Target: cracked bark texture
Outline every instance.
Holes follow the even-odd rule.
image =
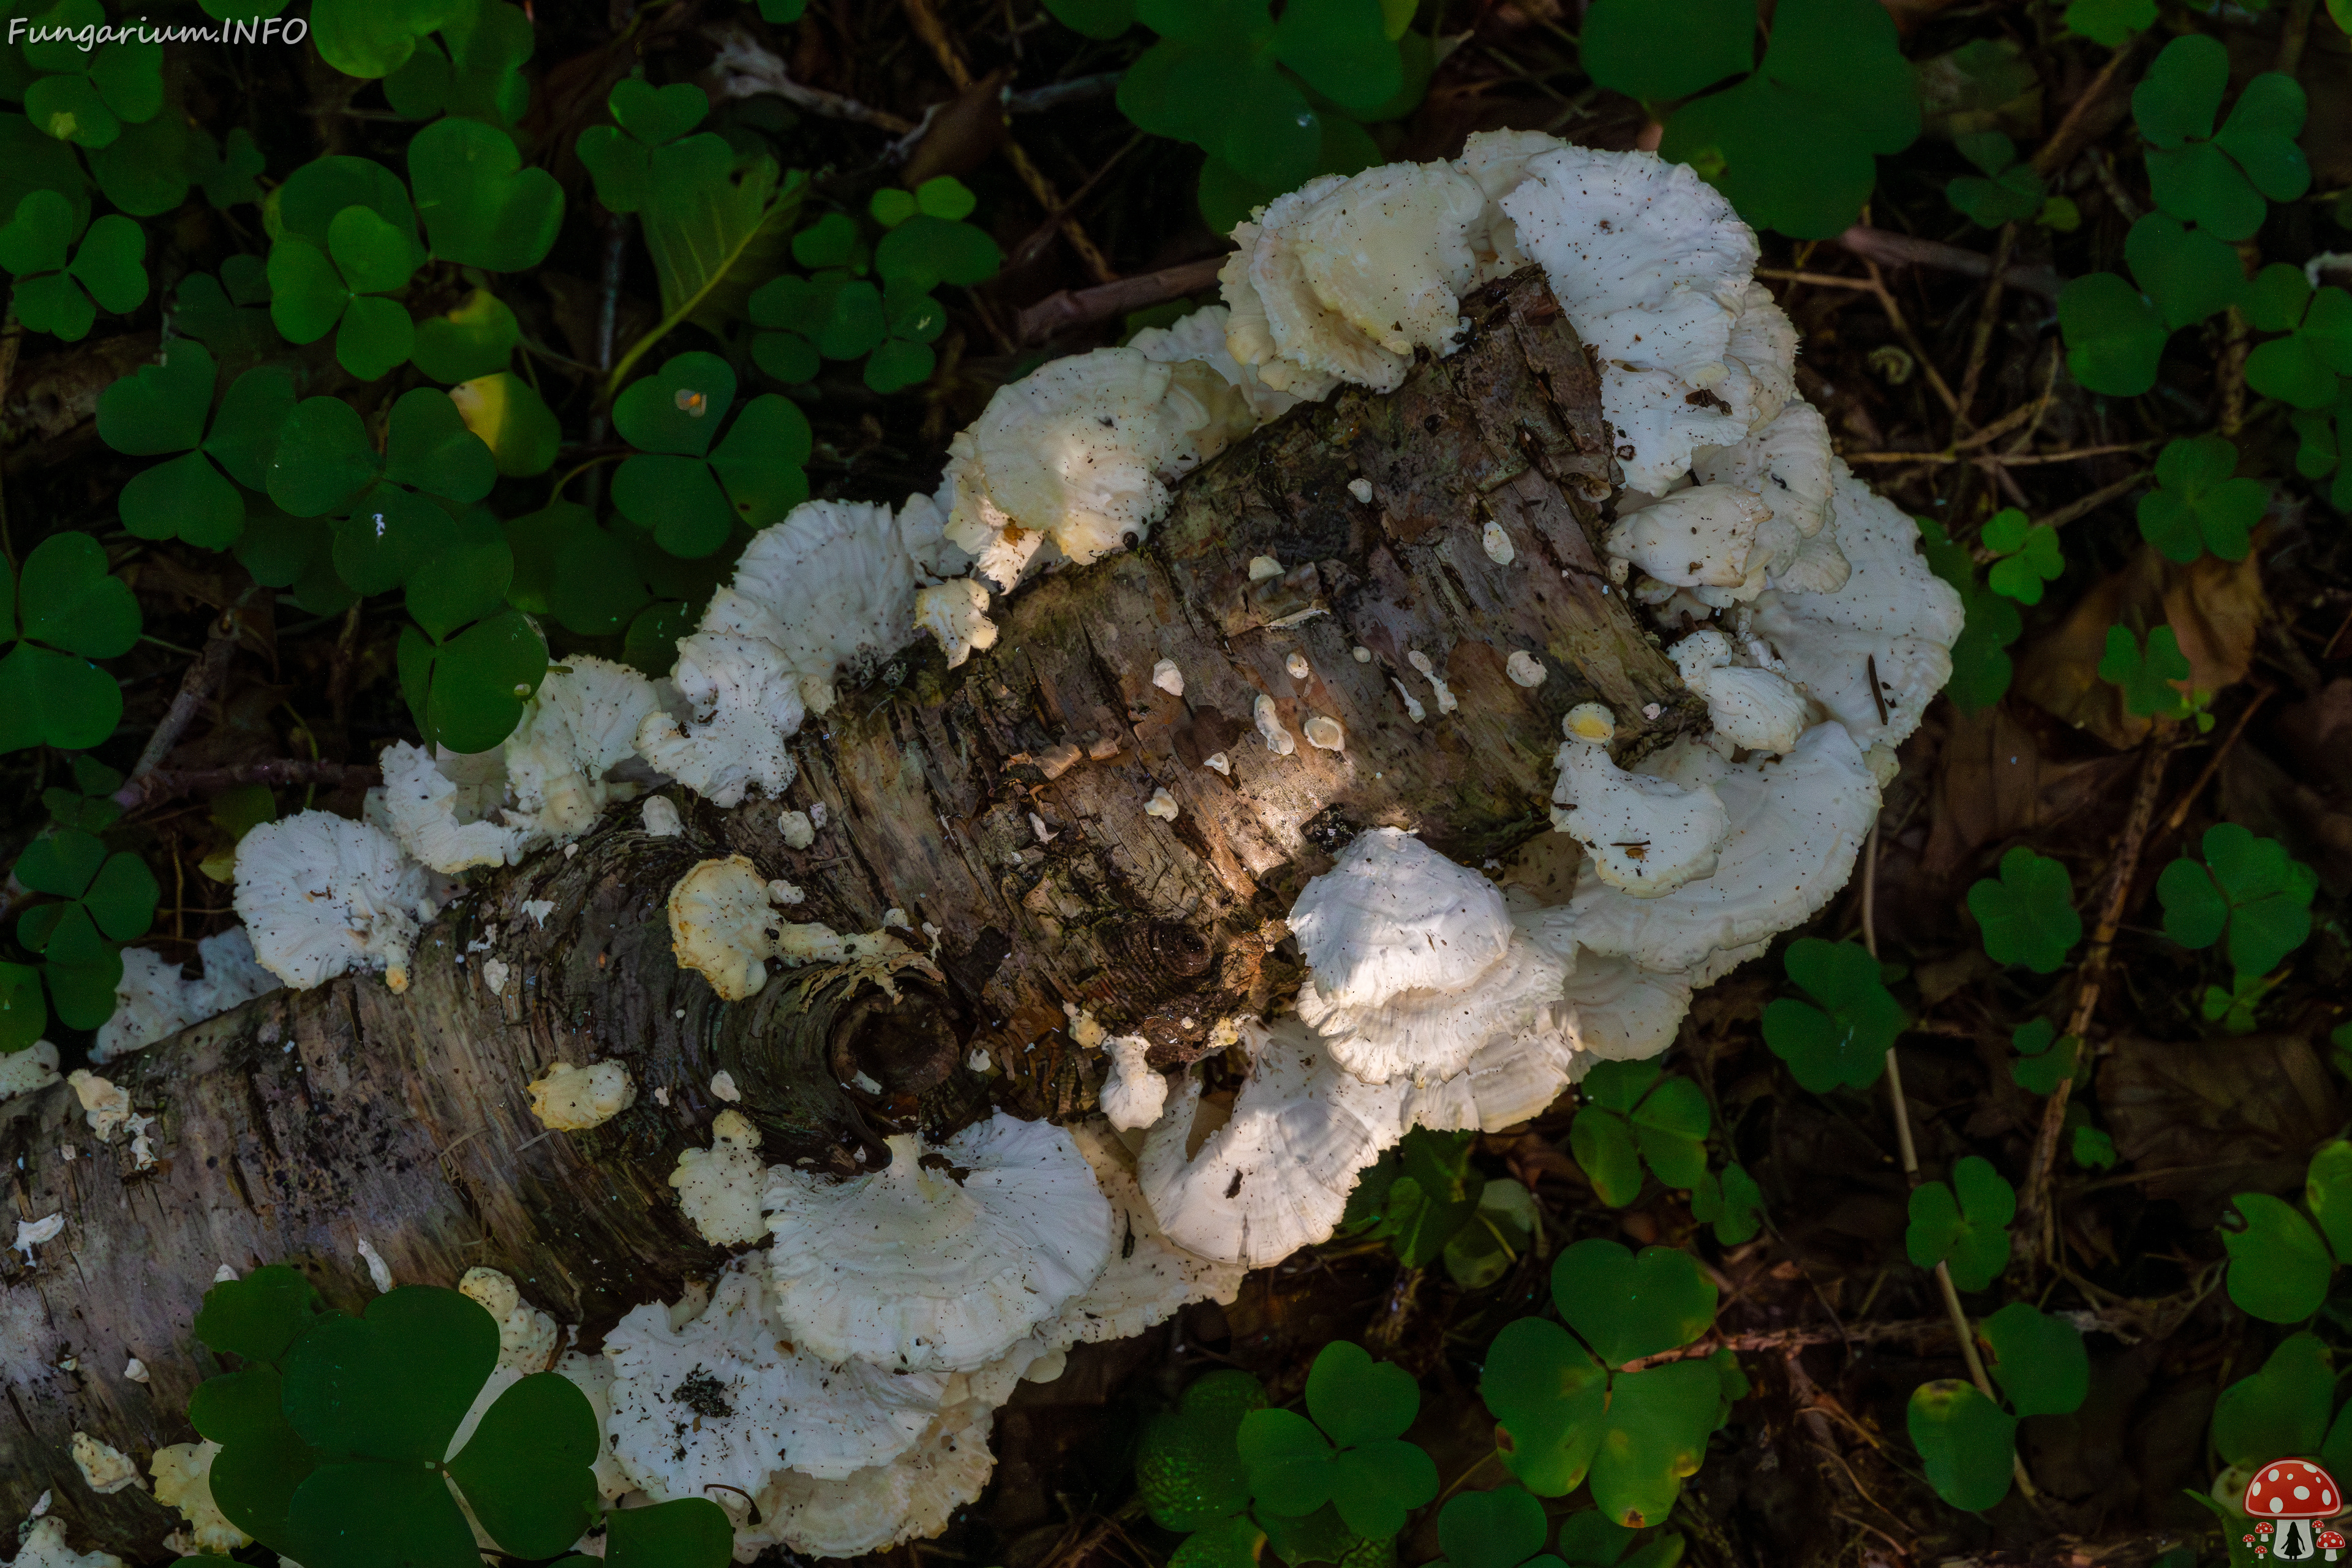
[[[334,1305],[356,1309],[373,1293],[358,1247],[368,1241],[399,1281],[448,1284],[477,1263],[513,1274],[528,1300],[596,1335],[629,1305],[667,1295],[721,1260],[679,1217],[666,1180],[683,1149],[709,1142],[714,1071],[730,1071],[765,1134],[764,1157],[855,1173],[891,1125],[955,1125],[999,1106],[1027,1117],[1087,1110],[1102,1065],[1071,1042],[1066,1004],[1152,1040],[1156,1061],[1198,1056],[1217,1016],[1284,998],[1298,978],[1269,925],[1357,830],[1392,824],[1474,866],[1545,830],[1562,715],[1585,700],[1615,709],[1624,756],[1704,723],[1704,711],[1607,579],[1597,548],[1613,472],[1590,358],[1533,269],[1475,295],[1463,347],[1385,396],[1348,390],[1267,426],[1187,479],[1148,545],[1031,584],[1002,606],[996,648],[950,672],[930,643],[908,650],[802,732],[791,797],[724,811],[682,797],[683,835],[649,837],[635,805],[617,807],[576,847],[481,878],[425,932],[404,996],[369,975],[265,998],[112,1066],[152,1128],[155,1168],[134,1171],[126,1139],[98,1146],[64,1086],[0,1110],[0,1149],[19,1216],[67,1215],[63,1234],[34,1256],[0,1252],[0,1516],[20,1519],[47,1489],[75,1541],[152,1563],[177,1517],[140,1489],[95,1497],[66,1457],[78,1429],[135,1457],[194,1436],[184,1414],[191,1388],[221,1367],[188,1331],[216,1268],[297,1262]],[[807,892],[784,918],[871,931],[902,910],[913,946],[937,944],[934,977],[902,967],[896,1006],[857,972],[778,972],[750,1002],[727,1005],[670,954],[667,892],[697,859],[736,852]],[[636,1101],[594,1131],[549,1134],[530,1117],[525,1086],[553,1061],[625,1061]],[[872,1092],[839,1081],[843,1063],[888,1064],[953,1047]],[[777,813],[824,806],[824,826],[803,851],[785,847]],[[1264,697],[1297,744],[1286,757],[1263,743],[1253,713]],[[1504,667],[1521,649],[1543,660],[1541,686],[1515,685]],[[1308,744],[1310,717],[1341,725],[1343,750]],[[1181,698],[1150,682],[1162,658],[1184,675]],[[1422,653],[1459,704],[1448,711],[1412,654]],[[1181,808],[1172,821],[1143,810],[1163,786]],[[1485,547],[1490,522],[1510,539],[1507,565]],[[133,1355],[151,1370],[144,1386],[121,1375]],[[483,980],[490,957],[507,966],[499,994]],[[1284,569],[1253,581],[1255,556]]]

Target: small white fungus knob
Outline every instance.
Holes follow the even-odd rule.
[[[1343,751],[1345,739],[1343,727],[1336,719],[1319,714],[1309,718],[1303,728],[1309,743],[1319,749],[1334,752]]]
[[[1144,808],[1146,814],[1169,821],[1174,821],[1180,814],[1179,805],[1165,786],[1157,788]]]
[[[814,843],[815,829],[808,813],[797,810],[787,810],[781,814],[778,823],[779,830],[786,845],[794,850],[804,850]]]
[[[667,797],[656,795],[646,798],[642,808],[642,818],[645,830],[649,836],[665,837],[678,836],[682,830],[682,822],[676,804]]]
[[[1531,689],[1541,685],[1546,678],[1547,672],[1541,661],[1524,650],[1515,650],[1507,660],[1507,673],[1514,682],[1523,687]]]
[[[1153,685],[1173,696],[1181,697],[1185,689],[1183,677],[1172,659],[1161,658],[1154,667],[1151,678]]]
[[[1253,584],[1282,576],[1284,570],[1279,562],[1271,556],[1262,555],[1252,558],[1248,566],[1248,579]]]
[[[1596,744],[1605,744],[1615,737],[1616,723],[1612,712],[1603,704],[1588,702],[1575,706],[1563,719],[1563,729],[1569,738]]]
[[[1352,656],[1356,662],[1362,664],[1367,664],[1370,662],[1372,656],[1369,648],[1359,644],[1352,650]]]
[[[1205,760],[1204,765],[1230,777],[1231,766],[1227,753],[1222,751],[1213,754]]]
[[[1309,662],[1302,653],[1293,651],[1286,659],[1286,669],[1294,679],[1306,679],[1311,671]]]
[[[1401,681],[1392,677],[1391,682],[1405,703],[1409,719],[1415,723],[1421,722],[1425,717],[1425,710],[1423,705]]]
[[[1282,722],[1277,707],[1270,697],[1261,694],[1255,700],[1254,710],[1255,723],[1267,748],[1277,755],[1287,756],[1294,754],[1297,749],[1295,741]]]
[[[1369,480],[1359,476],[1349,481],[1348,487],[1349,491],[1359,502],[1368,504],[1372,501],[1374,493],[1373,488]]]
[[[1486,553],[1498,564],[1507,565],[1514,560],[1516,552],[1508,534],[1497,521],[1490,520],[1485,523],[1482,532],[1482,544]]]

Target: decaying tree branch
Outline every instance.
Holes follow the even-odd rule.
[[[1066,1005],[1152,1039],[1156,1061],[1200,1056],[1216,1017],[1282,1000],[1296,978],[1273,944],[1296,890],[1365,826],[1401,825],[1472,866],[1544,831],[1563,713],[1594,699],[1614,708],[1631,756],[1705,720],[1605,574],[1595,547],[1612,471],[1591,363],[1532,271],[1474,296],[1465,346],[1384,396],[1349,391],[1266,427],[1186,481],[1149,544],[1034,584],[1006,605],[995,649],[950,672],[926,642],[803,729],[791,798],[723,812],[685,797],[682,835],[649,837],[635,806],[618,807],[580,845],[484,878],[425,931],[404,995],[367,975],[268,997],[111,1066],[151,1127],[153,1167],[139,1170],[125,1140],[97,1144],[68,1088],[13,1101],[0,1145],[19,1215],[67,1216],[58,1239],[0,1262],[0,1338],[15,1417],[0,1433],[0,1510],[18,1518],[48,1489],[78,1540],[151,1561],[172,1521],[142,1489],[95,1497],[62,1458],[78,1429],[139,1457],[187,1436],[187,1394],[215,1366],[188,1327],[216,1268],[296,1261],[341,1306],[365,1299],[364,1239],[401,1280],[448,1284],[477,1263],[510,1272],[529,1299],[588,1332],[719,1261],[679,1216],[665,1181],[684,1148],[708,1142],[722,1069],[764,1134],[763,1158],[849,1173],[871,1164],[883,1132],[919,1123],[936,1132],[1001,1107],[1027,1117],[1087,1110],[1101,1070],[1067,1041]],[[786,970],[733,1006],[672,959],[665,899],[695,861],[737,852],[807,893],[792,916],[852,932],[893,926],[933,961]],[[634,1106],[590,1133],[546,1133],[530,1116],[525,1085],[552,1062],[625,1061],[638,1090]],[[777,813],[824,807],[823,827],[804,849],[786,846]],[[1534,689],[1507,679],[1506,658],[1524,649],[1547,668]],[[1311,717],[1339,723],[1342,750],[1307,743]],[[1258,713],[1297,740],[1286,756],[1262,741]],[[1450,710],[1407,656],[1419,652],[1458,705]],[[1152,684],[1161,658],[1183,674],[1181,697]],[[1171,822],[1143,808],[1164,787],[1181,808]],[[1511,540],[1507,563],[1481,544],[1490,522]],[[152,1381],[121,1377],[135,1355]]]

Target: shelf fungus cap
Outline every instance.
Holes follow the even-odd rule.
[[[1736,665],[1730,641],[1718,630],[1707,626],[1691,634],[1668,650],[1685,685],[1706,702],[1716,732],[1738,747],[1778,755],[1792,750],[1807,727],[1808,712],[1806,699],[1776,672]]]
[[[957,1512],[980,1498],[995,1464],[988,1442],[996,1404],[968,1398],[947,1406],[926,1426],[917,1442],[887,1463],[862,1468],[838,1479],[816,1479],[795,1468],[780,1469],[754,1499],[760,1524],[738,1523],[734,1545],[739,1559],[752,1557],[766,1544],[779,1544],[809,1556],[847,1558],[881,1551],[942,1532]]]
[[[698,862],[673,889],[667,902],[675,954],[679,966],[702,973],[723,1002],[740,1002],[758,993],[767,979],[766,960],[777,955],[782,922],[772,909],[768,883],[747,856],[737,855]]]
[[[935,519],[927,498],[919,498],[902,515],[881,504],[833,500],[804,501],[778,521],[756,532],[738,562],[731,582],[714,595],[698,629],[758,637],[775,646],[794,675],[807,712],[824,715],[834,707],[835,678],[844,670],[869,668],[908,642],[914,634],[916,595],[929,577],[924,558],[926,523]]]
[[[1574,1075],[1578,1054],[1559,994],[1574,969],[1575,952],[1571,943],[1564,952],[1538,940],[1528,914],[1514,913],[1513,954],[1529,946],[1540,949],[1553,961],[1555,980],[1548,996],[1531,995],[1518,1028],[1489,1032],[1461,1070],[1444,1078],[1416,1080],[1408,1087],[1402,1111],[1403,1124],[1442,1131],[1498,1131],[1538,1116],[1554,1102]]]
[[[384,820],[403,849],[432,870],[452,875],[472,868],[502,865],[519,857],[531,836],[525,830],[503,822],[500,810],[508,784],[500,750],[466,755],[440,749],[438,753],[396,741],[381,753]]]
[[[1165,328],[1149,328],[1137,332],[1125,345],[1159,363],[1202,362],[1242,395],[1257,423],[1270,421],[1297,405],[1300,398],[1265,384],[1252,366],[1236,360],[1227,344],[1231,311],[1221,303],[1192,311]]]
[[[1251,1073],[1221,1126],[1202,1101],[1199,1079],[1189,1073],[1148,1135],[1138,1158],[1138,1181],[1159,1225],[1177,1246],[1203,1258],[1251,1268],[1265,1266],[1333,1235],[1360,1173],[1401,1138],[1403,1085],[1369,1086],[1339,1067],[1313,1031],[1296,1017],[1266,1026],[1251,1020],[1240,1027],[1252,1057]]]
[[[309,989],[353,971],[382,971],[392,991],[407,989],[410,949],[422,921],[433,913],[424,868],[403,853],[392,837],[375,827],[313,809],[252,828],[238,844],[235,903],[259,964],[293,989]]]
[[[224,1445],[207,1439],[157,1447],[151,1458],[149,1468],[157,1502],[179,1511],[190,1541],[199,1553],[225,1555],[252,1543],[252,1538],[227,1519],[215,1501],[210,1482],[210,1466]]]
[[[717,1246],[741,1246],[762,1239],[769,1231],[760,1207],[765,1171],[758,1153],[761,1137],[757,1128],[740,1110],[722,1110],[712,1121],[712,1147],[684,1150],[667,1180],[685,1215],[704,1240]]]
[[[1464,327],[1458,299],[1476,284],[1476,266],[1469,240],[1484,216],[1485,195],[1476,183],[1448,163],[1399,163],[1370,168],[1346,179],[1297,214],[1290,235],[1300,269],[1318,304],[1390,354],[1408,358],[1419,348],[1442,357],[1453,350]]]
[[[550,1130],[566,1131],[587,1131],[602,1124],[635,1103],[635,1088],[624,1063],[609,1059],[582,1067],[558,1062],[528,1085],[532,1115]]]
[[[1387,392],[1401,384],[1411,360],[1389,351],[1323,304],[1306,272],[1296,229],[1316,205],[1347,182],[1340,176],[1326,174],[1276,199],[1231,232],[1237,247],[1219,273],[1221,293],[1230,310],[1226,344],[1238,362],[1254,367],[1265,384],[1310,401],[1321,398],[1344,381]]]
[[[1635,898],[1597,878],[1580,880],[1570,901],[1578,942],[1596,953],[1629,958],[1645,970],[1695,972],[1718,950],[1732,952],[1793,927],[1814,915],[1844,885],[1881,804],[1879,786],[1863,752],[1841,724],[1822,723],[1811,728],[1785,757],[1722,767],[1713,788],[1728,815],[1728,829],[1713,873],[1659,897]]]
[[[1330,870],[1307,882],[1286,918],[1327,1005],[1371,1008],[1406,991],[1453,992],[1467,985],[1502,956],[1510,940],[1510,922],[1502,892],[1478,872],[1454,863],[1402,829],[1384,827],[1363,832],[1343,851]]]
[[[731,1487],[753,1494],[786,1468],[814,1478],[841,1479],[866,1467],[887,1463],[913,1446],[940,1409],[949,1379],[938,1374],[896,1374],[859,1362],[833,1365],[797,1348],[769,1306],[754,1254],[728,1266],[701,1313],[674,1327],[669,1310],[657,1301],[633,1308],[605,1337],[605,1352],[613,1366],[609,1430],[615,1457],[629,1478],[657,1500],[715,1495],[705,1489]]]
[[[52,1512],[29,1521],[9,1568],[125,1568],[121,1557],[95,1549],[88,1552],[75,1552],[68,1543],[64,1518]]]
[[[1003,1352],[1099,1275],[1114,1246],[1108,1207],[1066,1130],[999,1114],[929,1150],[911,1133],[890,1137],[891,1164],[870,1174],[835,1184],[781,1166],[772,1169],[765,1200],[776,1240],[769,1259],[780,1317],[795,1341],[814,1354],[908,1370],[960,1370],[976,1367]]]
[[[1555,828],[1577,838],[1593,859],[1601,879],[1638,898],[1655,898],[1712,872],[1731,826],[1724,805],[1712,787],[1701,783],[1688,785],[1620,770],[1601,740],[1582,738],[1601,729],[1589,703],[1570,711],[1564,724],[1570,734],[1554,759],[1560,774],[1553,795]]]
[[[1963,629],[1964,616],[1958,593],[1932,573],[1919,552],[1919,529],[1908,515],[1857,480],[1841,463],[1837,467],[1829,531],[1852,569],[1843,586],[1829,594],[1768,589],[1756,602],[1749,630],[1774,648],[1790,678],[1861,745],[1897,745],[1916,729],[1929,701],[1951,676],[1950,648]]]
[[[1136,1157],[1122,1140],[1097,1122],[1074,1127],[1073,1136],[1111,1208],[1113,1234],[1120,1238],[1100,1277],[1033,1331],[1022,1346],[1043,1356],[1081,1342],[1098,1342],[1132,1336],[1171,1318],[1185,1305],[1205,1300],[1227,1304],[1235,1299],[1247,1270],[1241,1264],[1202,1258],[1176,1245],[1160,1229],[1137,1180]]]
[[[1500,954],[1466,982],[1450,989],[1406,989],[1370,1005],[1336,1003],[1322,994],[1312,973],[1302,987],[1296,1004],[1299,1017],[1317,1031],[1338,1065],[1359,1079],[1376,1084],[1402,1079],[1416,1082],[1434,1081],[1464,1072],[1485,1047],[1538,1035],[1547,1029],[1569,968],[1563,959],[1514,932]]]
[[[1127,1131],[1146,1128],[1157,1121],[1165,1104],[1169,1086],[1164,1074],[1150,1068],[1145,1058],[1150,1043],[1140,1036],[1110,1037],[1103,1043],[1111,1059],[1108,1072],[1099,1094],[1100,1108],[1113,1127]]]
[[[1787,403],[1772,418],[1735,445],[1700,449],[1695,456],[1694,474],[1701,486],[1729,485],[1751,490],[1765,502],[1771,517],[1805,539],[1818,535],[1829,521],[1835,460],[1823,416],[1810,404],[1801,400]]]
[[[929,586],[918,592],[914,621],[921,630],[929,631],[944,649],[949,668],[959,668],[975,651],[985,651],[995,645],[999,627],[986,614],[990,596],[986,585],[976,578],[964,577]]]
[[[1680,490],[1621,514],[1603,542],[1608,554],[1627,561],[1654,580],[1680,586],[1739,587],[1750,574],[1749,559],[1760,526],[1772,513],[1755,492],[1732,485],[1704,485]]]
[[[197,979],[184,978],[180,966],[151,950],[127,946],[122,950],[123,973],[115,989],[116,1011],[99,1030],[90,1050],[90,1061],[101,1064],[121,1055],[147,1047],[194,1024],[230,1010],[277,987],[278,981],[254,961],[250,939],[242,925],[234,925],[198,942],[203,973]]]
[[[638,730],[659,707],[653,683],[635,669],[589,656],[567,656],[567,670],[551,671],[542,681],[505,746],[505,776],[514,802],[505,812],[509,822],[528,830],[532,845],[569,842],[587,832],[606,805],[635,797],[638,784],[611,777],[613,771],[633,759]]]
[[[754,786],[772,796],[783,794],[797,773],[786,743],[807,716],[797,675],[781,648],[763,638],[726,632],[699,631],[679,640],[670,679],[688,710],[684,719],[661,710],[647,713],[635,734],[635,747],[649,764],[723,808],[737,805]]]

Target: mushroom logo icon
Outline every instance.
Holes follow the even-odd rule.
[[[2323,1469],[2303,1459],[2282,1459],[2261,1468],[2249,1482],[2242,1502],[2246,1512],[2260,1522],[2256,1529],[2269,1539],[2255,1547],[2256,1556],[2268,1556],[2281,1562],[2313,1562],[2323,1557],[2333,1562],[2344,1548],[2344,1536],[2332,1530],[2322,1531],[2317,1523],[2344,1510],[2344,1500],[2336,1481]]]

